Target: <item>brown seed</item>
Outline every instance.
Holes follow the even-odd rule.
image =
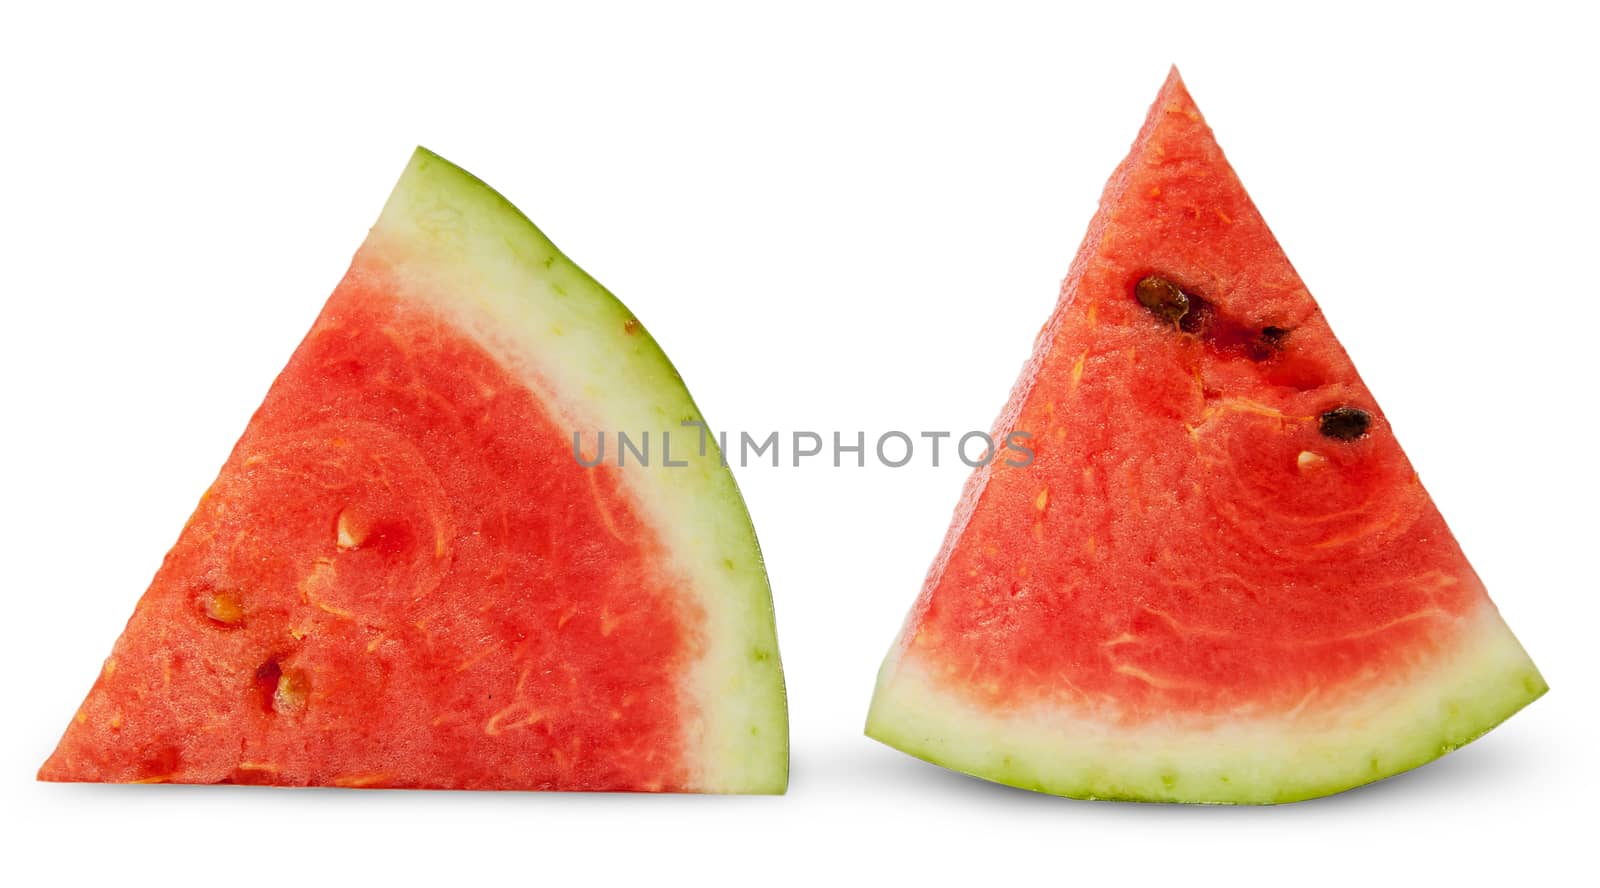
[[[1173,282],[1157,276],[1148,276],[1139,281],[1135,288],[1135,295],[1141,305],[1166,322],[1177,323],[1189,312],[1190,304],[1189,297]]]
[[[243,615],[242,606],[237,595],[227,591],[216,591],[203,601],[204,610],[207,617],[218,623],[231,626],[239,624],[242,620]]]
[[[1325,437],[1342,441],[1352,441],[1365,436],[1370,425],[1371,415],[1360,408],[1341,406],[1324,412],[1319,418],[1319,430]]]

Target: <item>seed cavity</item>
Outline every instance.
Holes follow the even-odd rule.
[[[1190,299],[1177,285],[1167,279],[1152,275],[1142,279],[1135,285],[1135,295],[1140,304],[1164,321],[1170,323],[1178,323],[1188,314],[1190,307]]]
[[[1340,406],[1322,413],[1319,418],[1319,430],[1323,436],[1340,441],[1353,441],[1365,436],[1371,423],[1371,415],[1366,411],[1356,407]]]
[[[260,701],[263,711],[270,713],[275,711],[275,697],[277,688],[283,673],[279,660],[275,657],[261,664],[256,671],[254,677],[254,685],[260,696]]]
[[[284,715],[299,713],[305,708],[310,689],[309,679],[301,669],[284,669],[279,658],[273,657],[258,667],[254,677],[255,686],[259,692],[263,711]]]
[[[1258,363],[1269,360],[1283,350],[1283,341],[1291,331],[1287,328],[1274,325],[1258,326],[1244,323],[1228,315],[1219,307],[1196,293],[1186,291],[1170,280],[1152,274],[1138,281],[1134,289],[1137,300],[1154,315],[1175,327],[1178,332],[1196,337],[1218,353],[1227,356],[1241,356]]]

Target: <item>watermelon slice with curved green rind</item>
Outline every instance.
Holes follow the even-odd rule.
[[[1001,783],[1073,797],[1223,803],[1273,803],[1329,794],[1415,767],[1473,740],[1546,691],[1546,683],[1497,612],[1409,463],[1382,412],[1236,177],[1174,69],[1126,160],[1112,176],[1053,314],[996,425],[995,438],[1028,431],[1034,460],[997,460],[972,475],[924,588],[881,671],[867,724],[868,735],[931,762]]]
[[[575,458],[574,431],[659,435],[702,417],[668,359],[628,309],[575,265],[505,199],[455,165],[419,148],[347,275],[271,389],[146,592],[40,778],[55,781],[245,783],[419,788],[783,792],[788,777],[786,708],[768,584],[753,529],[731,475],[713,446],[651,461],[586,467]]]

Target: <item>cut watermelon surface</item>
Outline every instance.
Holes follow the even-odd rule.
[[[1111,178],[1055,308],[996,426],[995,439],[1027,430],[1035,460],[997,460],[971,476],[941,551],[880,674],[867,725],[868,735],[939,765],[1014,786],[1074,797],[1224,803],[1275,803],[1331,794],[1423,764],[1477,737],[1547,691],[1542,677],[1501,618],[1413,470],[1377,404],[1231,169],[1175,70],[1125,160]]]
[[[714,447],[673,454],[673,463],[582,466],[574,454],[573,431],[665,432],[702,417],[664,353],[626,308],[562,254],[508,202],[468,173],[419,148],[346,276],[272,388],[168,555],[40,778],[55,781],[160,782],[479,789],[782,792],[787,782],[787,712],[765,568],[742,499]]]

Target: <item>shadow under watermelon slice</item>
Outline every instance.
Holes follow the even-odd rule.
[[[565,257],[515,208],[478,179],[419,148],[350,270],[275,383],[167,557],[40,777],[52,781],[162,782],[476,789],[783,792],[788,777],[786,708],[767,577],[744,503],[714,447],[673,456],[675,464],[581,466],[574,452],[574,431],[659,435],[701,415],[663,352],[627,308]]]
[[[1371,394],[1241,185],[1174,69],[1128,155],[1110,179],[1056,308],[995,427],[994,439],[1025,430],[1036,458],[1024,468],[999,461],[973,474],[924,587],[880,673],[866,728],[871,737],[937,764],[1010,785],[1073,797],[1216,803],[1275,803],[1331,794],[1423,764],[1476,738],[1546,691],[1544,680],[1502,620],[1420,482]]]

